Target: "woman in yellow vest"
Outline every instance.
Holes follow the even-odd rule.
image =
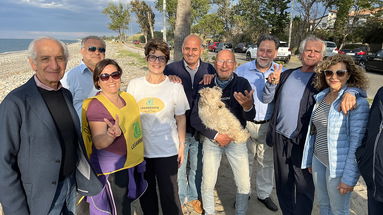
[[[144,178],[145,167],[144,154],[144,150],[142,138],[142,131],[138,106],[135,100],[130,94],[120,91],[122,70],[115,60],[108,59],[104,59],[96,65],[93,76],[94,85],[97,89],[101,89],[100,93],[94,97],[89,98],[83,102],[82,119],[82,124],[83,136],[89,158],[93,167],[104,185],[104,189],[98,195],[87,198],[91,215],[111,214],[116,215],[131,215],[130,202],[140,197],[147,187],[147,183]]]

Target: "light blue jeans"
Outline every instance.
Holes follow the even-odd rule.
[[[48,215],[75,214],[76,210],[76,193],[75,178],[74,174],[73,174],[62,181],[58,183],[57,189],[49,212]],[[66,213],[63,213],[64,204],[67,209]]]
[[[349,207],[350,203],[351,191],[346,194],[342,195],[337,188],[337,187],[341,181],[341,177],[330,178],[329,173],[329,169],[318,160],[314,154],[312,162],[312,169],[313,179],[315,187],[315,194],[319,201],[320,211],[320,215],[349,215]]]
[[[250,185],[249,168],[247,147],[246,143],[237,144],[233,142],[224,147],[221,147],[207,138],[205,138],[203,144],[203,165],[202,188],[202,198],[205,214],[215,214],[214,190],[217,179],[218,171],[223,153],[225,153],[233,172],[235,182],[237,187],[236,200],[236,215],[245,215],[248,207],[248,198],[250,191]]]
[[[202,144],[199,144],[191,134],[187,132],[186,137],[184,153],[184,162],[178,170],[178,178],[179,196],[181,204],[183,204],[189,201],[196,200],[201,194],[202,167]]]

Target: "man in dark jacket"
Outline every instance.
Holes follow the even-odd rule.
[[[215,214],[214,201],[214,190],[221,159],[223,153],[225,153],[232,168],[237,186],[236,203],[236,215],[246,214],[250,189],[250,184],[248,160],[247,148],[246,143],[236,143],[226,134],[220,133],[215,130],[207,128],[202,122],[198,113],[198,99],[197,99],[192,111],[191,120],[192,126],[205,137],[203,143],[203,167],[202,190],[202,197],[205,214]],[[217,55],[215,65],[217,71],[217,75],[207,87],[219,86],[223,91],[221,100],[235,117],[239,120],[243,128],[246,126],[246,121],[254,119],[255,112],[252,95],[253,91],[248,81],[244,78],[237,76],[234,72],[236,63],[234,54],[229,50],[222,50]]]
[[[368,191],[368,215],[375,215],[382,214],[383,210],[383,187],[382,183],[383,179],[383,136],[382,132],[383,126],[383,87],[380,88],[375,96],[372,106],[371,106],[366,135],[361,146],[357,149],[356,155],[360,172],[366,183]]]
[[[190,125],[190,111],[187,111],[186,114],[187,126],[187,130],[184,153],[184,161],[178,171],[178,176],[179,196],[181,203],[185,206],[187,205],[192,207],[197,213],[202,213],[202,208],[200,200],[201,194],[202,166],[202,147],[194,137],[194,130]],[[194,103],[197,92],[198,84],[203,78],[204,74],[215,74],[215,69],[211,64],[203,62],[200,58],[203,51],[202,41],[197,35],[189,35],[184,40],[182,47],[183,60],[174,62],[166,66],[164,73],[167,75],[171,75],[179,77],[181,79],[183,87],[189,103],[190,110],[193,108]],[[189,170],[186,169],[188,162],[189,160]]]

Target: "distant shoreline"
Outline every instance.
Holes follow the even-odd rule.
[[[7,39],[1,38],[0,41],[0,55],[5,54],[22,52],[27,50],[28,48],[28,46],[33,39]],[[63,42],[67,45],[75,43],[80,42],[79,40],[60,40]]]

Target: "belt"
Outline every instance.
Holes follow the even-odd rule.
[[[268,122],[271,120],[267,120],[255,121],[253,120],[252,122],[256,124],[263,124]]]

